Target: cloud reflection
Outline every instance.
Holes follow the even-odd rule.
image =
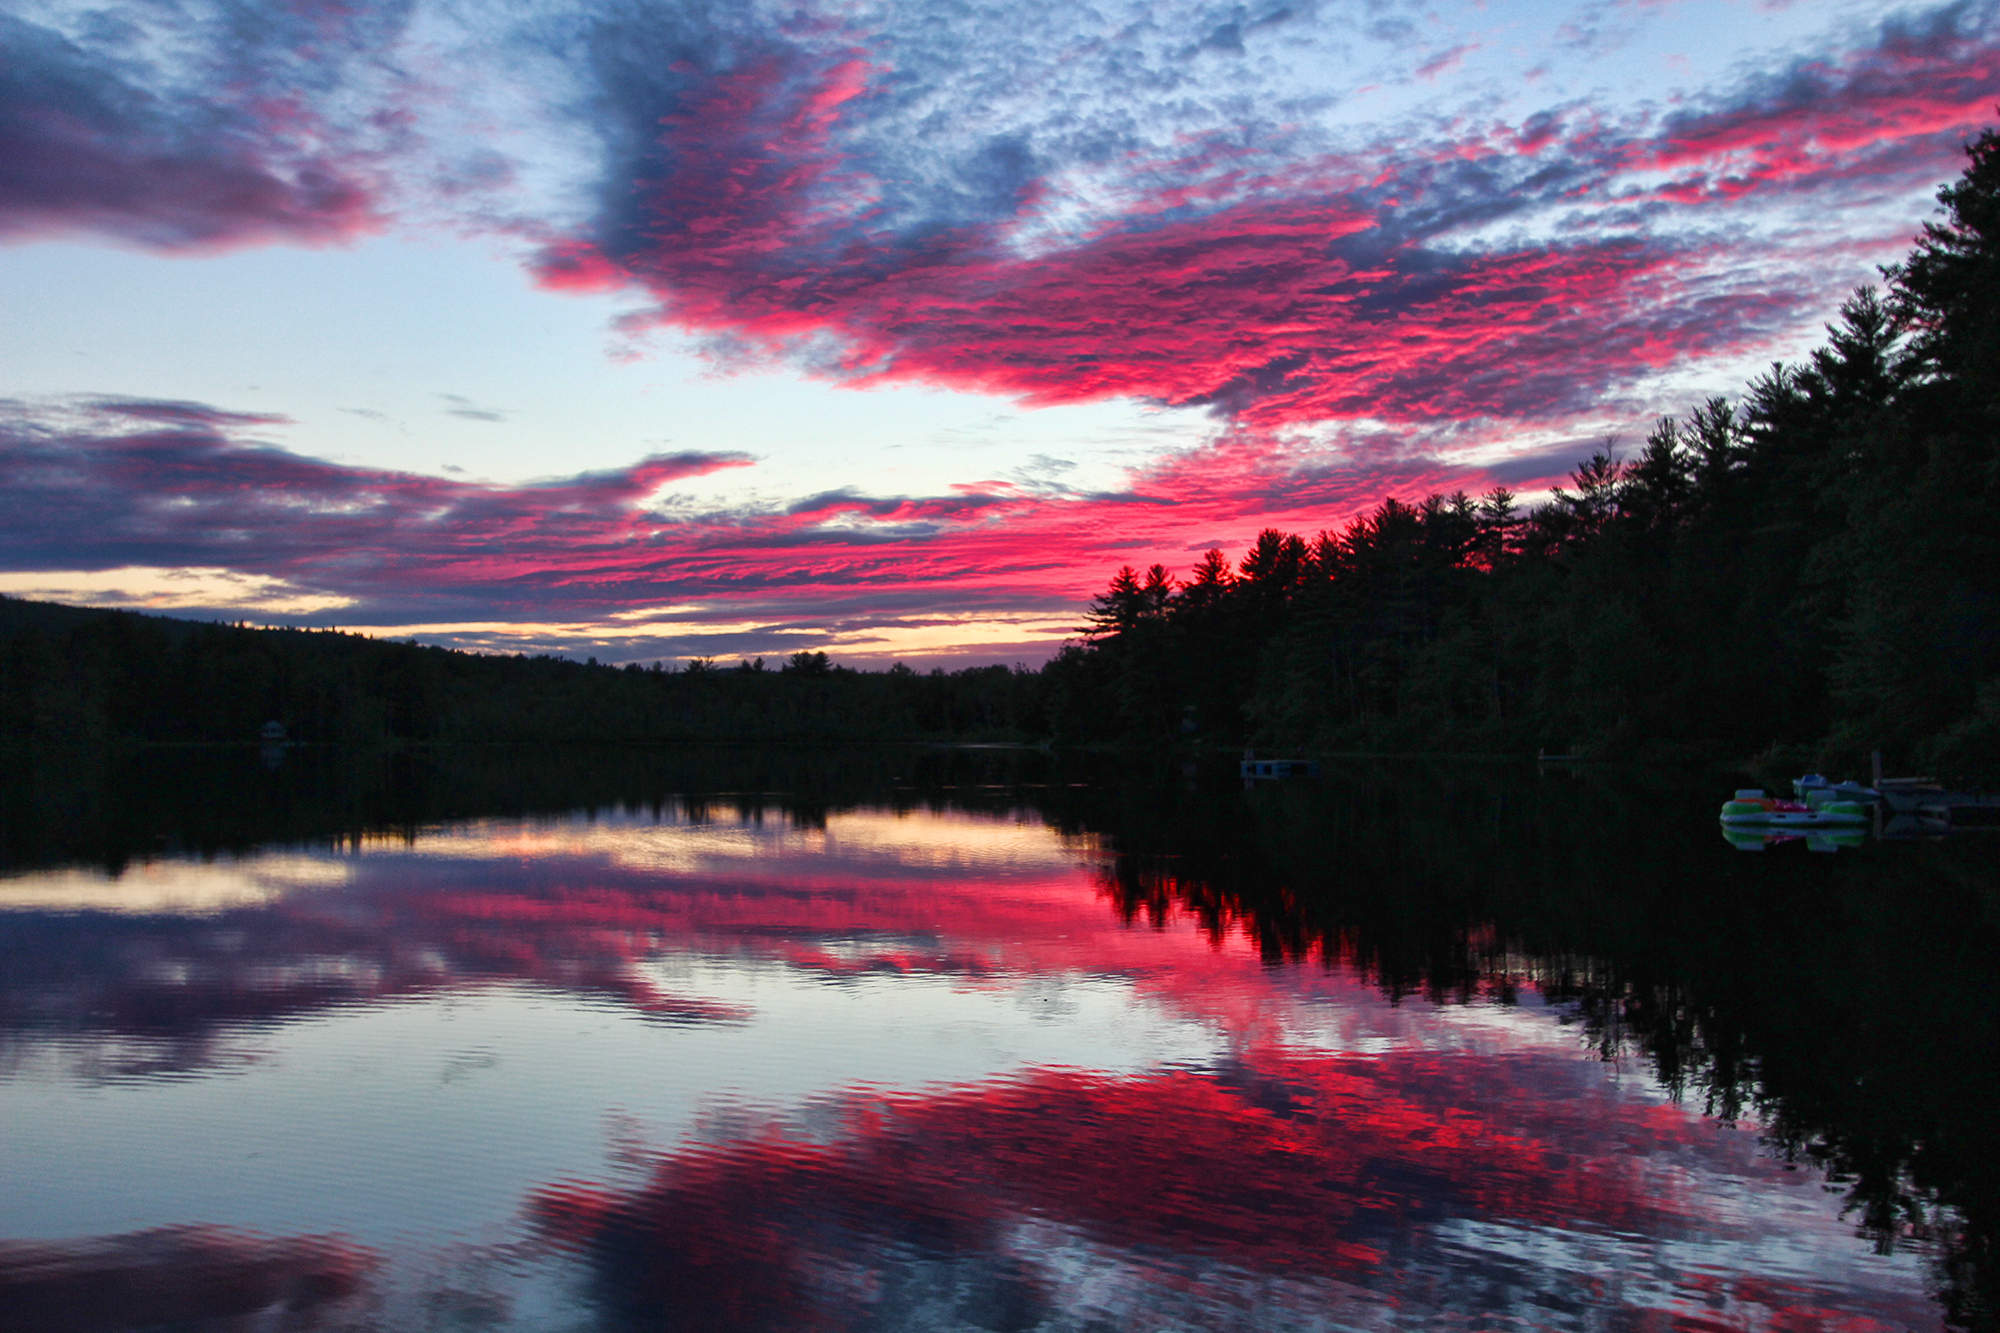
[[[1261,1049],[1223,1066],[1121,1079],[1053,1069],[1002,1082],[903,1098],[856,1097],[833,1135],[763,1134],[664,1154],[650,1183],[631,1190],[552,1186],[535,1203],[546,1234],[590,1257],[612,1326],[686,1329],[1139,1327],[1160,1320],[1211,1328],[1330,1328],[1505,1319],[1548,1328],[1587,1308],[1619,1325],[1884,1328],[1931,1324],[1935,1317],[1917,1291],[1874,1290],[1865,1278],[1779,1257],[1798,1218],[1781,1216],[1793,1185],[1745,1141],[1555,1053],[1313,1053]],[[1733,1269],[1749,1252],[1762,1263],[1755,1276]]]
[[[499,983],[528,983],[616,1004],[651,1020],[675,1024],[737,1023],[750,1016],[742,1004],[689,994],[650,965],[663,954],[749,955],[834,977],[890,968],[968,976],[1037,966],[1049,934],[1061,933],[1057,952],[1082,959],[1092,938],[1119,934],[1077,861],[1091,846],[1018,818],[850,811],[809,825],[690,804],[650,816],[483,822],[355,840],[342,849],[199,863],[167,861],[135,866],[116,877],[66,869],[0,880],[0,909],[12,908],[10,929],[0,936],[0,1045],[89,1034],[97,1052],[122,1051],[91,1066],[114,1079],[183,1072],[227,1061],[226,1039],[244,1026],[292,1021],[313,1013]],[[1054,933],[1049,923],[1078,916],[1086,928]]]
[[[86,1080],[159,1083],[223,1066],[232,1034],[431,997],[471,1002],[501,984],[557,999],[556,1020],[602,1005],[658,1023],[715,1063],[804,1059],[745,1004],[700,990],[726,974],[736,995],[811,1006],[823,1042],[845,1021],[898,1048],[899,1083],[859,1084],[854,1052],[812,1052],[825,1081],[798,1104],[729,1111],[733,1082],[692,1090],[713,1115],[620,1151],[636,1171],[606,1185],[550,1171],[525,1202],[542,1236],[584,1266],[608,1327],[715,1329],[1119,1328],[1152,1324],[1238,1329],[1427,1325],[1508,1317],[1543,1328],[1601,1316],[1615,1323],[1864,1329],[1933,1326],[1937,1316],[1906,1268],[1861,1257],[1812,1179],[1769,1158],[1755,1140],[1675,1103],[1652,1081],[1582,1058],[1574,1034],[1535,1005],[1393,1005],[1351,967],[1273,964],[1253,928],[1198,902],[1158,902],[1139,915],[1093,839],[1070,839],[1025,814],[869,809],[790,819],[746,797],[736,811],[696,800],[558,819],[477,821],[273,856],[266,880],[245,857],[235,873],[269,888],[296,862],[327,866],[256,902],[152,899],[150,911],[105,911],[102,882],[61,902],[62,875],[42,876],[39,905],[9,914],[0,969],[0,1033],[9,1047],[67,1045],[97,1060]],[[1114,981],[1091,1000],[1117,1030],[1095,1045],[1023,1041],[1001,1062],[955,1049],[992,1040],[943,991],[1011,1004],[1023,1031],[1080,979]],[[1206,1037],[1145,1057],[1146,1013],[1171,1015]],[[1049,1052],[1114,1049],[1125,1064],[1055,1063]],[[826,1023],[834,995],[864,999]],[[938,1069],[999,1068],[952,1083]]]
[[[339,861],[306,856],[280,854],[223,862],[158,861],[131,866],[115,876],[92,870],[63,869],[0,879],[0,911],[99,912],[135,915],[199,916],[275,902],[299,889],[323,889],[347,883],[349,866]]]

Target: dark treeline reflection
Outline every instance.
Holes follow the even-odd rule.
[[[1141,932],[1190,915],[1211,931],[1247,930],[1273,966],[1343,967],[1411,1004],[1504,1000],[1534,990],[1562,1005],[1606,1058],[1643,1061],[1692,1106],[1761,1123],[1774,1152],[1828,1171],[1865,1240],[1883,1248],[1920,1244],[1934,1257],[1939,1302],[1956,1327],[1995,1327],[2000,1170],[1990,1131],[2000,1112],[2000,882],[1991,838],[1869,846],[1816,856],[1797,843],[1748,856],[1718,836],[1712,810],[1732,775],[1405,761],[1331,765],[1324,779],[1242,789],[1232,760],[1203,767],[1001,749],[880,748],[437,748],[390,754],[306,748],[266,760],[253,750],[18,756],[0,778],[0,867],[9,872],[329,842],[469,818],[668,808],[813,826],[850,808],[1032,810],[1064,832],[1100,838],[1105,909]],[[1350,1221],[1327,1221],[1340,1191],[1318,1177],[1286,1186],[1292,1097],[1388,1104],[1345,1057],[1280,1069],[1263,1055],[1240,1089],[1221,1074],[1169,1070],[1126,1088],[1050,1075],[1012,1090],[914,1102],[837,1151],[743,1143],[681,1165],[651,1193],[617,1198],[555,1189],[540,1204],[552,1233],[598,1256],[613,1304],[643,1324],[681,1289],[676,1267],[722,1247],[741,1270],[743,1302],[784,1305],[791,1261],[703,1233],[675,1202],[693,1170],[709,1193],[769,1200],[793,1177],[818,1182],[831,1218],[877,1208],[885,1237],[1005,1226],[973,1206],[982,1197],[1084,1218],[1144,1249],[1193,1226],[1178,1195],[1096,1218],[1097,1183],[1008,1165],[1011,1150],[1041,1144],[1020,1161],[1098,1159],[1137,1179],[1174,1181],[1187,1145],[1168,1151],[1175,1106],[1263,1136],[1231,1149],[1243,1213],[1215,1216],[1206,1248],[1275,1273],[1336,1271],[1351,1246],[1375,1246],[1409,1179],[1437,1167],[1431,1151],[1354,1159],[1372,1202]],[[378,989],[443,985],[485,969],[611,988],[619,978],[596,918],[554,924],[503,914],[439,919],[453,968],[406,979],[387,965]],[[141,917],[91,923],[44,915],[12,924],[0,974],[8,988],[55,992],[63,976],[141,955],[136,937],[209,928]],[[1580,1216],[1611,1227],[1622,1214],[1603,1199],[1568,1201],[1558,1177],[1548,1194],[1479,1205],[1496,1217]],[[245,954],[343,951],[287,942],[299,924],[252,907],[229,918]],[[891,1189],[889,1164],[923,1175],[933,1139],[965,1150],[933,1173],[966,1195],[962,1203]],[[126,1015],[133,1029],[177,1033],[192,1050],[226,1014],[158,1013]],[[430,906],[381,890],[379,930],[421,943]],[[734,1019],[653,995],[627,997],[677,1023],[726,1023]],[[267,1018],[326,1002],[316,994],[258,994]],[[80,989],[77,1012],[116,1011],[120,991]],[[14,1022],[58,1020],[24,990]],[[1308,1156],[1323,1165],[1354,1145],[1329,1138]],[[644,1225],[654,1250],[633,1251],[629,1228]],[[1274,1223],[1298,1211],[1306,1242]],[[1024,1296],[995,1288],[996,1309]],[[1479,1078],[1512,1078],[1503,1060]]]
[[[367,1310],[369,1279],[378,1257],[335,1237],[267,1238],[210,1227],[176,1227],[74,1243],[0,1242],[0,1327],[9,1330],[61,1330],[65,1333],[119,1333],[139,1329],[207,1330],[272,1329],[280,1331],[364,1327],[351,1319]]]
[[[1797,843],[1746,856],[1717,836],[1712,813],[1716,774],[1671,778],[1624,768],[1540,773],[1514,765],[1386,763],[1237,796],[1191,785],[1107,786],[1051,792],[1052,811],[1069,826],[1107,831],[1117,854],[1106,877],[1119,910],[1136,923],[1192,911],[1214,929],[1248,927],[1269,957],[1358,966],[1388,993],[1448,1002],[1530,986],[1570,1006],[1607,1058],[1640,1052],[1674,1090],[1721,1117],[1755,1114],[1780,1152],[1825,1169],[1849,1194],[1855,1223],[1881,1248],[1920,1238],[1938,1243],[1940,1298],[1957,1325],[1995,1325],[2000,1163],[1992,1133],[2000,1105],[2000,878],[1990,837],[1813,855]]]
[[[1009,747],[899,745],[811,746],[493,746],[386,749],[310,747],[265,751],[245,747],[115,750],[29,748],[0,761],[0,873],[75,863],[117,870],[132,861],[172,855],[214,856],[276,843],[338,840],[359,833],[408,832],[455,819],[555,815],[603,807],[658,811],[669,800],[815,823],[830,809],[865,804],[895,807],[934,799],[951,805],[1009,806],[1016,787],[1078,780],[1107,761],[1086,756],[1061,764],[1035,751]]]

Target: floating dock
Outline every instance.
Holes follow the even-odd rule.
[[[1894,778],[1882,776],[1881,756],[1878,750],[1871,758],[1873,785],[1886,814],[1928,822],[1950,824],[1964,815],[1974,815],[1973,822],[1983,825],[2000,819],[2000,793],[1953,789],[1945,786],[1933,777],[1912,777]]]

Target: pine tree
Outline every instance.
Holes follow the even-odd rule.
[[[1911,333],[1910,357],[1913,371],[1942,401],[1937,405],[1956,419],[1953,425],[1992,428],[2000,412],[2000,133],[1988,129],[1966,148],[1972,162],[1959,180],[1938,191],[1945,219],[1926,223],[1909,259],[1884,271],[1891,290],[1888,308],[1900,325]]]

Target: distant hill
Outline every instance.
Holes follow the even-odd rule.
[[[63,604],[28,600],[0,595],[0,638],[9,637],[27,628],[50,634],[65,634],[77,628],[114,615],[147,621],[177,643],[194,632],[202,622],[117,609],[76,607]]]
[[[757,662],[722,670],[703,663],[678,671],[579,663],[562,658],[484,655],[323,630],[259,628],[0,598],[0,738],[44,742],[252,742],[276,721],[288,740],[305,742],[914,739],[1017,739],[1044,735],[1047,725],[1039,674],[1000,666],[921,674],[903,667],[867,673],[834,666],[822,653],[800,653],[776,670]]]

